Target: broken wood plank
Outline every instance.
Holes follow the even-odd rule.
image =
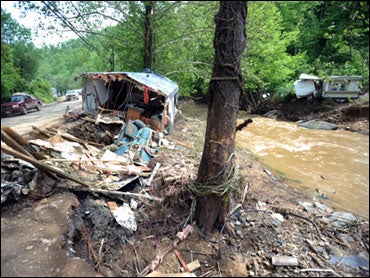
[[[284,266],[297,266],[298,264],[298,259],[296,257],[288,256],[272,256],[272,263],[273,265]]]
[[[145,276],[146,277],[197,277],[196,274],[192,273],[165,273],[157,271],[154,271]]]
[[[187,266],[190,272],[194,272],[195,271],[201,267],[200,263],[198,259],[195,259],[197,260],[190,262],[192,263],[187,264]]]
[[[15,131],[8,126],[1,126],[1,129],[4,131],[21,145],[27,145],[28,143],[24,138]]]
[[[33,157],[32,154],[31,154],[15,141],[6,133],[1,128],[1,140],[7,144],[9,146],[21,153],[28,156]]]
[[[33,158],[15,150],[7,146],[5,146],[1,145],[1,150],[8,154],[13,155],[13,156],[21,159],[30,163],[36,167],[44,171],[53,173],[61,177],[67,178],[68,179],[85,186],[89,188],[89,185],[83,181],[80,180],[76,178],[50,166],[40,161],[38,161]]]
[[[20,135],[15,131],[8,126],[2,126],[1,128],[3,132],[2,133],[2,138],[4,136],[4,139],[8,139],[12,138],[13,144],[6,143],[8,144],[8,145],[13,147],[15,149],[22,152],[23,153],[27,152],[27,155],[29,155],[37,159],[43,159],[47,158],[43,155],[35,151],[29,144],[27,140],[26,140]],[[21,151],[20,149],[24,150],[26,152]],[[19,146],[21,147],[19,150]],[[5,136],[4,133],[6,134]]]

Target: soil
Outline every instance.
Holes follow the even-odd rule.
[[[163,277],[167,274],[172,277],[179,273],[186,275],[176,253],[176,249],[186,264],[199,260],[199,267],[191,272],[197,276],[230,277],[288,277],[369,277],[369,222],[356,216],[354,220],[332,219],[338,212],[322,204],[320,199],[312,200],[287,186],[281,178],[265,168],[252,157],[240,150],[236,150],[237,161],[244,181],[235,189],[230,203],[232,210],[223,230],[215,229],[212,233],[204,234],[193,221],[193,211],[196,200],[187,188],[196,176],[201,154],[205,123],[193,118],[179,115],[172,135],[165,136],[167,140],[173,143],[171,148],[163,148],[148,165],[152,170],[157,162],[161,165],[150,187],[132,186],[128,192],[162,198],[161,202],[147,198],[132,196],[113,197],[105,194],[76,191],[70,187],[75,184],[67,180],[60,180],[56,186],[54,179],[42,171],[38,171],[38,185],[35,190],[6,201],[1,205],[1,275],[5,277],[29,276],[72,277],[135,277],[149,275]],[[312,104],[304,102],[284,105],[274,104],[269,107],[279,110],[280,119],[292,120],[319,119],[337,124],[340,128],[369,135],[368,102],[339,104],[329,103]],[[129,203],[137,201],[137,208],[133,208],[137,225],[136,232],[129,231],[118,224],[109,208],[109,202]],[[9,169],[23,169],[2,153],[2,181],[16,175]],[[63,126],[65,132],[83,124],[81,119],[65,125],[55,125],[56,130]],[[178,232],[187,231],[189,224],[194,230],[184,238],[179,239]],[[89,181],[90,176],[86,176],[84,180]]]

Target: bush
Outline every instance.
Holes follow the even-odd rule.
[[[30,93],[39,98],[42,99],[43,102],[48,103],[52,102],[54,101],[54,97],[52,91],[52,85],[49,81],[41,79],[35,79],[37,80],[33,80],[30,85]]]
[[[272,97],[276,100],[279,101],[288,102],[296,98],[296,96],[294,90],[293,81],[292,83],[288,83],[278,88],[277,89],[275,93],[274,93]]]

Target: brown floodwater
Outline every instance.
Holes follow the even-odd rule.
[[[342,130],[315,130],[298,127],[296,123],[280,121],[255,115],[250,115],[240,111],[238,123],[247,118],[252,118],[253,122],[249,126],[236,134],[236,146],[249,152],[261,162],[283,178],[286,184],[298,190],[307,196],[314,197],[321,202],[339,210],[350,212],[363,217],[369,220],[369,137],[361,134]],[[206,120],[207,106],[190,104],[180,108],[185,115]],[[322,193],[329,198],[323,200]]]

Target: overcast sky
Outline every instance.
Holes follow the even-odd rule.
[[[20,24],[27,28],[31,29],[32,36],[33,42],[36,47],[42,47],[43,44],[50,45],[56,45],[69,39],[73,39],[78,37],[72,32],[65,32],[62,34],[50,34],[46,31],[40,31],[40,29],[36,35],[36,28],[38,24],[39,20],[39,14],[32,12],[27,12],[26,17],[21,17],[21,12],[16,8],[14,8],[14,4],[19,1],[1,1],[1,8],[7,11],[6,12],[11,14],[12,18],[16,20]]]

